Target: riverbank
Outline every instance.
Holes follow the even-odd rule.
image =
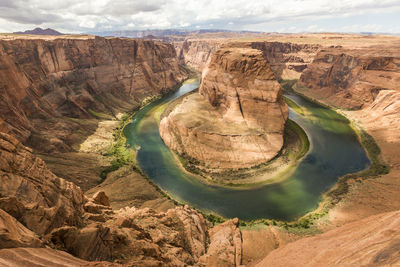
[[[185,155],[174,152],[174,156],[181,168],[186,172],[194,175],[205,184],[225,187],[230,188],[250,188],[257,187],[269,184],[281,182],[290,175],[309,149],[310,143],[306,133],[301,127],[292,120],[288,120],[285,128],[284,141],[283,146],[278,155],[269,161],[249,168],[227,169],[222,169],[206,167],[205,163],[193,159]],[[156,118],[159,123],[162,118],[166,117],[178,106],[184,101],[190,101],[186,99],[197,93],[193,91],[157,108],[157,112],[154,112]]]
[[[177,154],[175,151],[174,154],[183,170],[198,177],[203,183],[229,188],[244,189],[248,189],[281,182],[292,174],[296,167],[309,150],[310,144],[307,135],[303,129],[292,120],[288,120],[285,128],[284,145],[281,151],[276,157],[269,161],[253,167],[244,169],[214,170],[206,169],[201,163]]]
[[[365,184],[372,183],[372,179],[384,176],[391,176],[391,166],[386,164],[388,158],[382,152],[378,143],[382,143],[382,137],[376,136],[378,141],[375,141],[374,136],[369,134],[364,128],[367,116],[362,110],[358,111],[343,110],[334,108],[327,103],[318,100],[310,95],[306,94],[304,90],[300,90],[295,80],[281,81],[285,89],[289,91],[292,90],[308,100],[330,109],[340,114],[349,120],[349,124],[356,134],[362,146],[365,150],[371,162],[367,168],[361,171],[345,175],[339,178],[336,184],[323,195],[317,209],[310,212],[295,221],[288,224],[278,222],[277,224],[285,226],[287,228],[297,228],[300,226],[305,229],[304,233],[312,233],[330,229],[334,225],[339,225],[373,215],[382,211],[376,211],[375,213],[369,212],[363,216],[354,216],[353,214],[360,214],[359,200],[355,196],[361,197],[365,192],[359,187],[369,187]],[[371,130],[376,127],[371,127],[372,123],[366,126]],[[346,215],[343,214],[343,209],[347,210]],[[358,208],[348,208],[355,205]],[[395,209],[389,209],[384,211],[397,210]],[[300,110],[298,106],[293,108]],[[261,222],[254,222],[256,224]]]
[[[124,132],[126,126],[132,122],[132,117],[138,112],[152,103],[163,97],[164,95],[155,95],[143,99],[140,105],[130,112],[119,115],[117,120],[106,120],[100,122],[98,128],[94,134],[86,139],[81,145],[82,152],[93,154],[97,154],[109,163],[101,169],[100,176],[99,185],[88,190],[85,194],[90,197],[99,191],[103,191],[108,195],[111,205],[114,209],[118,209],[128,206],[134,206],[138,208],[143,208],[148,207],[158,211],[164,212],[178,204],[169,195],[153,182],[137,167],[136,158],[138,147],[129,147]],[[170,92],[166,95],[176,91],[186,81],[178,85]],[[103,134],[106,130],[107,134]]]
[[[289,222],[265,219],[251,221],[242,224],[248,227],[260,227],[263,225],[276,225],[294,234],[301,235],[317,234],[328,230],[333,227],[364,218],[381,212],[397,210],[400,198],[394,196],[399,184],[393,181],[394,177],[399,173],[399,164],[391,162],[390,166],[386,163],[389,158],[393,159],[398,159],[397,154],[394,150],[395,146],[388,147],[387,142],[387,137],[383,136],[381,128],[380,135],[375,134],[377,130],[376,121],[371,120],[366,112],[362,110],[356,111],[343,110],[330,107],[327,103],[321,103],[314,98],[309,97],[299,92],[294,89],[294,91],[306,99],[340,114],[346,118],[366,152],[371,163],[366,169],[340,177],[335,185],[323,195],[317,208],[296,220]],[[383,197],[377,197],[378,192],[385,192],[393,195],[392,199],[396,201],[395,205],[388,203],[387,208],[381,210],[374,206],[365,205],[368,203],[376,203],[381,201]],[[281,81],[283,87],[290,92],[297,81]],[[293,101],[289,100],[288,105],[299,113],[304,114],[304,110]],[[389,187],[383,184],[388,182],[395,187],[389,191]],[[375,190],[371,191],[371,184],[378,185]],[[400,143],[400,134],[395,139],[395,143]],[[371,131],[370,135],[364,127]],[[371,194],[376,197],[366,197]],[[387,136],[387,128],[384,132]],[[381,144],[383,144],[383,149],[381,150]],[[358,198],[362,198],[362,203]],[[382,202],[378,207],[382,207]],[[381,181],[376,180],[380,177]]]

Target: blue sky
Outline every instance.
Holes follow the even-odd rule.
[[[212,29],[249,30],[269,32],[373,32],[400,33],[400,0],[266,0],[262,1],[244,0],[199,0],[195,1],[181,0],[135,0],[131,1],[123,0],[55,0],[48,1],[38,0],[0,0],[0,32],[9,32],[30,29],[35,27],[50,28],[72,33],[101,31],[124,30],[162,29],[170,28],[197,29],[201,28]]]

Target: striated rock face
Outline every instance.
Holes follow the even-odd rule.
[[[210,237],[211,241],[208,250],[207,254],[202,256],[199,263],[205,266],[240,266],[242,262],[242,235],[240,230],[238,226],[238,219],[236,218],[216,226],[210,232]]]
[[[5,266],[20,266],[39,267],[46,266],[69,267],[81,267],[83,266],[88,267],[92,266],[103,267],[111,267],[124,266],[119,264],[102,261],[103,262],[91,262],[87,261],[74,257],[67,253],[63,251],[56,250],[49,248],[15,248],[11,249],[4,249],[0,250],[0,265]]]
[[[17,220],[1,209],[0,210],[0,249],[8,248],[23,247],[38,247],[43,246],[42,242],[41,242],[36,234],[29,230],[20,223]]]
[[[203,73],[202,81],[199,92],[202,95],[209,101],[211,105],[218,108],[224,117],[233,117],[244,120],[249,127],[263,129],[267,132],[271,132],[282,133],[287,116],[287,106],[283,101],[281,88],[269,66],[259,50],[243,48],[225,49],[220,49],[212,58],[210,63]]]
[[[80,188],[71,183],[57,177],[48,169],[43,161],[32,154],[30,149],[24,146],[14,137],[0,132],[0,208],[15,218],[30,230],[40,235],[48,233],[53,229],[65,225],[80,225],[82,222],[84,196]]]
[[[182,42],[175,42],[174,45],[177,52],[178,57],[182,62],[195,69],[201,71],[206,67],[209,60],[214,52],[223,44],[223,40],[186,40]]]
[[[325,102],[330,105],[343,108],[358,109],[372,103],[381,90],[400,90],[400,58],[399,47],[386,47],[385,49],[375,47],[371,47],[355,49],[348,49],[337,47],[332,47],[321,50],[316,56],[314,60],[302,74],[300,80],[300,86],[297,90],[309,96]]]
[[[313,60],[318,51],[320,50],[321,46],[317,44],[301,44],[278,42],[252,42],[251,47],[262,51],[276,77],[283,79],[299,79],[301,74]]]
[[[138,106],[145,97],[164,93],[187,77],[187,71],[178,63],[174,47],[169,44],[158,42],[140,40],[96,37],[85,39],[74,38],[44,39],[30,39],[0,40],[0,116],[12,132],[19,140],[27,143],[37,149],[44,152],[61,151],[70,151],[72,144],[79,143],[81,136],[94,131],[96,123],[90,124],[83,119],[95,118],[107,114],[114,115],[119,111],[126,111]]]
[[[381,214],[351,223],[317,236],[305,238],[289,244],[272,252],[261,262],[256,266],[362,266],[395,266],[400,264],[400,256],[399,252],[400,242],[400,211]]]
[[[321,49],[321,45],[317,44],[300,44],[284,42],[272,41],[243,42],[238,40],[236,43],[231,43],[228,45],[237,45],[243,47],[247,46],[256,49],[261,50],[265,59],[267,60],[272,70],[277,78],[286,79],[299,79],[302,72],[313,60],[318,51]],[[205,68],[213,53],[218,50],[218,48],[229,43],[229,40],[225,40],[221,39],[217,40],[210,39],[206,40],[187,40],[183,42],[175,42],[174,45],[180,60],[186,64],[196,69],[201,71]]]
[[[50,172],[43,161],[32,154],[30,149],[22,145],[16,138],[4,133],[0,133],[0,248],[33,247],[41,247],[45,244],[53,248],[66,251],[82,259],[93,261],[112,261],[116,259],[121,263],[142,266],[184,266],[196,264],[202,256],[208,254],[208,247],[216,247],[225,253],[211,252],[210,258],[217,262],[225,262],[233,266],[240,261],[240,256],[231,256],[238,253],[237,247],[241,247],[240,230],[232,224],[227,224],[230,231],[218,234],[218,240],[214,241],[214,231],[212,234],[213,238],[210,243],[209,225],[201,214],[187,206],[170,209],[166,212],[157,212],[149,208],[139,209],[130,206],[119,210],[112,210],[106,193],[99,191],[90,198],[84,197],[79,187],[56,176]],[[49,262],[56,261],[58,251],[49,252]],[[32,253],[38,253],[38,260],[42,258],[40,250],[32,250]],[[233,249],[230,240],[233,236],[235,240]],[[15,251],[15,260],[18,260],[18,251]],[[0,265],[3,260],[0,253]]]
[[[283,144],[283,134],[284,126],[288,116],[288,108],[282,98],[281,88],[263,55],[261,51],[249,48],[231,48],[219,49],[212,57],[209,65],[203,72],[202,82],[199,91],[203,98],[197,94],[187,96],[167,117],[163,118],[160,124],[160,134],[166,144],[172,149],[181,154],[197,160],[212,168],[242,168],[254,166],[272,159],[280,150]]]

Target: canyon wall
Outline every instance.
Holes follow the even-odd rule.
[[[298,44],[294,43],[272,42],[252,42],[251,47],[258,49],[262,51],[264,56],[267,60],[272,70],[275,74],[277,78],[282,79],[299,79],[302,72],[313,61],[314,57],[321,47],[321,45],[315,44]]]
[[[186,40],[182,42],[174,42],[174,46],[176,50],[179,60],[183,63],[197,70],[202,71],[206,66],[211,56],[222,44],[224,40]]]
[[[263,55],[261,51],[246,47],[223,47],[212,55],[210,63],[203,72],[202,82],[199,90],[200,96],[196,93],[187,97],[167,116],[163,118],[160,124],[160,134],[166,144],[180,154],[199,161],[207,167],[214,169],[235,168],[242,168],[254,166],[270,160],[279,152],[283,144],[283,134],[284,126],[288,116],[288,107],[283,101],[281,88]]]
[[[372,103],[380,91],[385,90],[400,90],[400,53],[398,47],[366,47],[355,49],[336,47],[329,47],[321,50],[316,56],[314,60],[302,74],[297,89],[301,93],[336,107],[350,109],[357,109],[362,108]]]
[[[1,127],[14,134],[20,140],[40,151],[48,152],[57,151],[71,151],[73,144],[83,141],[83,137],[94,131],[98,124],[86,120],[93,118],[101,118],[114,115],[120,111],[128,111],[138,106],[145,97],[163,94],[188,77],[188,72],[179,63],[173,46],[165,43],[130,39],[90,37],[85,39],[79,38],[39,39],[0,39],[0,107]]]
[[[312,61],[316,54],[322,46],[318,44],[301,44],[273,41],[256,41],[252,42],[248,41],[244,41],[239,39],[233,42],[228,39],[211,40],[187,40],[183,42],[175,42],[174,45],[180,60],[191,67],[201,71],[205,68],[212,54],[220,47],[229,43],[229,46],[234,46],[251,47],[262,51],[265,59],[267,60],[272,70],[275,74],[276,78],[281,79],[299,79],[302,72]]]
[[[6,256],[14,253],[16,259],[21,258],[27,260],[21,253],[20,247],[38,248],[24,251],[37,254],[37,259],[42,262],[44,255],[48,255],[48,264],[60,257],[82,264],[89,264],[52,249],[62,250],[82,259],[93,261],[108,261],[130,265],[147,266],[187,266],[200,262],[206,266],[212,264],[227,266],[237,266],[241,264],[241,232],[238,226],[238,220],[230,220],[212,229],[202,215],[187,206],[176,207],[165,212],[157,212],[148,208],[140,209],[133,207],[127,207],[117,210],[112,209],[108,198],[104,192],[98,192],[90,198],[85,197],[79,187],[53,174],[42,160],[33,155],[30,149],[22,145],[16,138],[4,133],[0,133],[0,264],[10,261]],[[108,263],[96,263],[101,267]],[[39,249],[46,246],[48,250]],[[8,248],[7,253],[1,249]]]

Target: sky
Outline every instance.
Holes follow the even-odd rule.
[[[124,30],[166,29],[218,29],[272,32],[365,32],[400,33],[400,0],[212,0],[112,0],[0,0],[0,32],[9,32],[26,30],[38,27],[55,29],[65,33],[81,33]]]

